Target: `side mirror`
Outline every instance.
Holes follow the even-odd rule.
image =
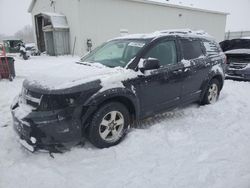
[[[160,61],[157,59],[153,58],[150,58],[143,60],[142,65],[139,65],[139,69],[143,72],[147,70],[154,70],[160,68]]]

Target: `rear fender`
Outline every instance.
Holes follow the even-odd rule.
[[[201,88],[202,93],[201,94],[201,100],[203,99],[206,92],[206,90],[209,84],[212,79],[217,79],[221,84],[221,88],[219,89],[222,89],[224,84],[225,76],[225,69],[223,65],[221,64],[217,64],[213,66],[210,71],[208,75],[208,78],[205,80],[204,81]]]

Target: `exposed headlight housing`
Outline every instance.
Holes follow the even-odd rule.
[[[42,98],[41,102],[39,106],[39,110],[44,111],[56,110],[65,108],[70,106],[74,106],[75,105],[77,100],[80,96],[81,93],[76,93],[72,94],[56,95],[43,95]]]

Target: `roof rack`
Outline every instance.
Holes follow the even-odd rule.
[[[190,29],[179,29],[177,30],[169,30],[157,31],[153,33],[156,34],[181,34],[185,35],[190,34],[195,35],[206,36],[209,34],[207,33],[206,32],[202,30],[194,31]]]

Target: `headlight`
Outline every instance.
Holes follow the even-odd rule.
[[[39,110],[46,111],[52,110],[56,110],[64,108],[71,106],[74,106],[76,103],[76,101],[79,97],[81,93],[73,93],[75,94],[59,95],[43,95],[41,101],[40,105],[39,106]]]

